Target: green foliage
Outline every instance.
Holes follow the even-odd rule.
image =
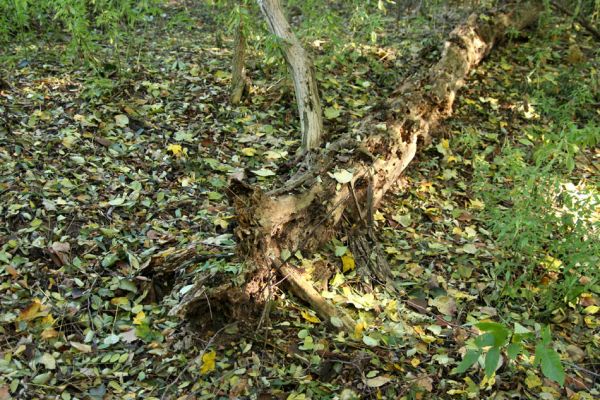
[[[26,40],[35,35],[46,34],[66,33],[68,37],[68,50],[71,55],[83,56],[89,61],[95,61],[94,52],[98,50],[100,44],[108,44],[116,53],[122,39],[138,24],[144,21],[147,16],[157,13],[162,0],[34,0],[0,0],[0,43],[5,44],[17,39]]]
[[[501,353],[505,352],[509,360],[521,363],[526,361],[518,359],[519,354],[527,354],[525,339],[535,339],[534,334],[519,324],[515,324],[513,332],[502,324],[493,322],[480,322],[474,325],[483,333],[472,341],[471,347],[468,348],[461,362],[453,371],[453,373],[460,374],[464,373],[475,364],[484,356],[483,366],[486,377],[491,378],[499,366],[501,358]],[[551,346],[550,328],[546,326],[540,330],[540,336],[535,345],[535,357],[534,366],[541,365],[542,373],[547,377],[564,386],[565,374],[558,354]]]
[[[600,126],[593,107],[598,95],[596,74],[585,74],[585,64],[576,65],[575,69],[555,69],[546,67],[550,62],[565,62],[565,56],[549,48],[544,48],[536,53],[527,55],[528,61],[535,66],[522,89],[525,100],[521,110],[526,119],[540,122],[524,127],[521,137],[499,141],[499,135],[492,133],[483,134],[498,144],[478,150],[474,158],[474,190],[482,195],[486,207],[481,215],[496,238],[496,242],[506,255],[497,260],[492,271],[500,289],[496,294],[497,298],[524,299],[531,301],[548,314],[572,301],[586,290],[597,290],[600,274],[596,267],[600,259],[600,222],[597,217],[597,208],[600,203],[600,194],[595,183],[583,180],[573,183],[571,177],[584,150],[598,146]],[[457,140],[465,149],[481,145],[481,132],[471,132]],[[565,35],[564,31],[552,29],[549,35]]]

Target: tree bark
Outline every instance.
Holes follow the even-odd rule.
[[[279,0],[258,0],[258,4],[271,32],[281,40],[281,49],[293,79],[296,99],[300,120],[302,135],[302,148],[306,150],[317,148],[321,143],[323,131],[322,111],[313,64],[310,57],[294,34],[285,17]]]
[[[273,270],[286,279],[293,293],[308,302],[321,318],[340,328],[351,330],[354,324],[345,311],[331,304],[318,293],[304,274],[289,263],[290,255],[299,250],[307,255],[331,239],[343,215],[359,224],[368,218],[414,157],[419,145],[429,141],[430,132],[444,119],[450,116],[457,93],[470,73],[505,36],[509,30],[521,30],[536,22],[541,10],[540,2],[533,1],[520,4],[518,8],[489,15],[473,15],[463,24],[453,30],[445,44],[441,58],[431,69],[401,85],[386,103],[389,111],[385,122],[373,117],[366,119],[360,132],[364,140],[356,141],[357,132],[349,132],[321,152],[316,162],[307,161],[307,172],[292,178],[280,188],[267,192],[235,180],[230,187],[231,199],[237,211],[238,227],[235,232],[238,240],[238,251],[245,263],[245,286],[221,285],[208,293],[205,288],[210,284],[206,279],[199,279],[187,300],[183,298],[182,307],[204,301],[202,296],[231,301],[234,309],[248,308],[247,304],[259,304],[265,300],[265,290],[273,280]],[[328,174],[342,168],[352,172],[351,182],[342,185]],[[371,132],[372,127],[384,124],[388,127],[384,132]],[[378,275],[389,273],[383,269],[372,273]]]
[[[232,105],[236,105],[240,103],[243,95],[247,80],[245,70],[245,62],[246,40],[244,29],[242,15],[240,18],[237,28],[234,46],[234,53],[232,63],[232,78],[230,96],[230,101]]]

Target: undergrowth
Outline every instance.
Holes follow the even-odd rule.
[[[543,316],[562,312],[583,293],[590,290],[599,293],[600,231],[598,177],[598,170],[593,168],[586,173],[577,170],[579,160],[589,164],[588,152],[600,142],[600,127],[598,111],[594,106],[598,100],[598,74],[592,63],[577,59],[574,68],[559,68],[561,63],[569,63],[569,55],[552,48],[539,51],[532,55],[523,51],[518,55],[536,68],[520,83],[521,97],[527,99],[515,107],[525,121],[535,121],[512,135],[483,134],[472,130],[455,139],[456,144],[463,149],[477,149],[473,161],[473,191],[480,194],[485,205],[480,217],[485,220],[503,254],[496,262],[492,272],[500,289],[494,294],[498,300],[511,301],[524,299]],[[554,36],[570,37],[569,32],[556,29],[547,34]],[[494,145],[488,143],[491,135]]]

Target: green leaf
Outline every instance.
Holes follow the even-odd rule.
[[[117,262],[120,258],[117,254],[111,253],[104,257],[101,263],[102,267],[106,268],[111,266]]]
[[[475,338],[474,342],[477,347],[481,348],[495,345],[495,339],[492,333],[485,333]]]
[[[514,360],[518,356],[522,349],[522,345],[519,343],[512,343],[508,346],[507,350],[507,354],[509,359]]]
[[[536,365],[539,361],[541,364],[542,373],[548,378],[558,383],[562,386],[564,385],[565,377],[565,373],[560,360],[560,357],[556,351],[542,343],[537,343],[535,351],[535,359]]]
[[[324,110],[324,114],[327,119],[332,119],[336,118],[341,114],[341,110],[330,107],[329,107]]]
[[[497,368],[500,357],[500,347],[493,347],[486,353],[484,368],[486,376],[490,377],[494,373]]]
[[[340,257],[346,254],[346,253],[348,249],[346,246],[335,246],[335,255],[336,257]]]
[[[124,127],[128,125],[129,123],[129,119],[126,115],[122,114],[119,114],[114,117],[116,125],[120,127]]]
[[[114,198],[109,201],[108,204],[112,206],[119,206],[124,204],[125,200],[125,198],[121,197],[116,197],[118,198]]]
[[[514,333],[516,334],[523,335],[530,334],[531,332],[530,330],[517,322],[515,322],[514,325]]]
[[[463,359],[459,365],[455,368],[453,372],[457,374],[461,374],[467,371],[472,365],[476,363],[478,359],[481,354],[481,349],[468,349]]]
[[[546,325],[547,326],[542,327],[541,332],[542,343],[545,345],[549,345],[551,342],[551,334],[550,327]]]
[[[339,317],[333,316],[330,319],[331,324],[335,327],[338,328],[342,328],[343,326],[343,322]]]
[[[367,345],[373,347],[373,346],[377,346],[379,343],[380,342],[376,339],[366,335],[364,335],[363,338],[363,342]]]
[[[481,322],[474,325],[482,331],[490,333],[493,336],[494,340],[493,346],[499,347],[505,344],[510,332],[504,325],[498,323],[492,322]]]

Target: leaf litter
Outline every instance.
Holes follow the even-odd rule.
[[[529,331],[540,330],[534,304],[510,303],[499,296],[495,264],[506,255],[484,220],[486,204],[473,187],[473,166],[480,152],[492,155],[505,139],[496,133],[499,127],[514,146],[530,146],[520,133],[546,124],[519,95],[519,78],[531,72],[526,55],[543,44],[539,38],[496,53],[473,75],[442,138],[418,158],[377,215],[378,234],[400,289],[398,296],[377,285],[364,292],[356,260],[346,246],[343,234],[319,255],[297,254],[293,262],[326,275],[312,278],[333,303],[352,308],[358,324],[349,335],[333,333],[306,306],[279,289],[262,330],[229,321],[221,328],[188,324],[169,312],[190,289],[194,272],[212,270],[230,271],[233,280],[241,276],[242,262],[227,255],[235,251],[231,233],[235,217],[225,198],[229,177],[243,177],[266,187],[278,184],[277,176],[299,144],[291,94],[272,94],[260,86],[260,69],[252,100],[235,109],[227,105],[229,54],[213,47],[206,27],[193,32],[161,32],[130,79],[115,83],[88,78],[88,72],[61,65],[45,48],[32,55],[27,67],[15,71],[9,92],[12,133],[0,136],[0,222],[0,333],[3,343],[0,362],[0,399],[7,398],[210,398],[397,398],[562,397],[585,399],[598,395],[598,291],[585,291],[550,319],[557,350],[566,364],[566,390],[534,370],[531,355],[517,364],[498,354],[493,365],[487,358],[458,374],[453,371],[468,354],[467,344],[478,333],[472,326],[481,321],[497,321]],[[355,61],[362,69],[341,62],[332,66],[333,73],[323,77],[324,107],[329,129],[347,129],[370,111],[372,101],[385,95],[386,86],[368,84],[387,74],[399,80],[398,62],[385,64],[372,57],[377,48],[352,44],[346,51],[361,54]],[[207,256],[175,277],[152,277],[145,269],[153,256],[177,251],[193,243],[202,243],[197,252]],[[597,183],[587,157],[576,164],[573,175]],[[352,178],[351,171],[332,172],[341,184]],[[568,37],[554,45],[559,52],[568,48]],[[566,66],[542,66],[541,75]],[[546,353],[549,347],[529,348],[530,353]],[[284,106],[264,107],[274,98]],[[496,371],[489,380],[483,369]]]

